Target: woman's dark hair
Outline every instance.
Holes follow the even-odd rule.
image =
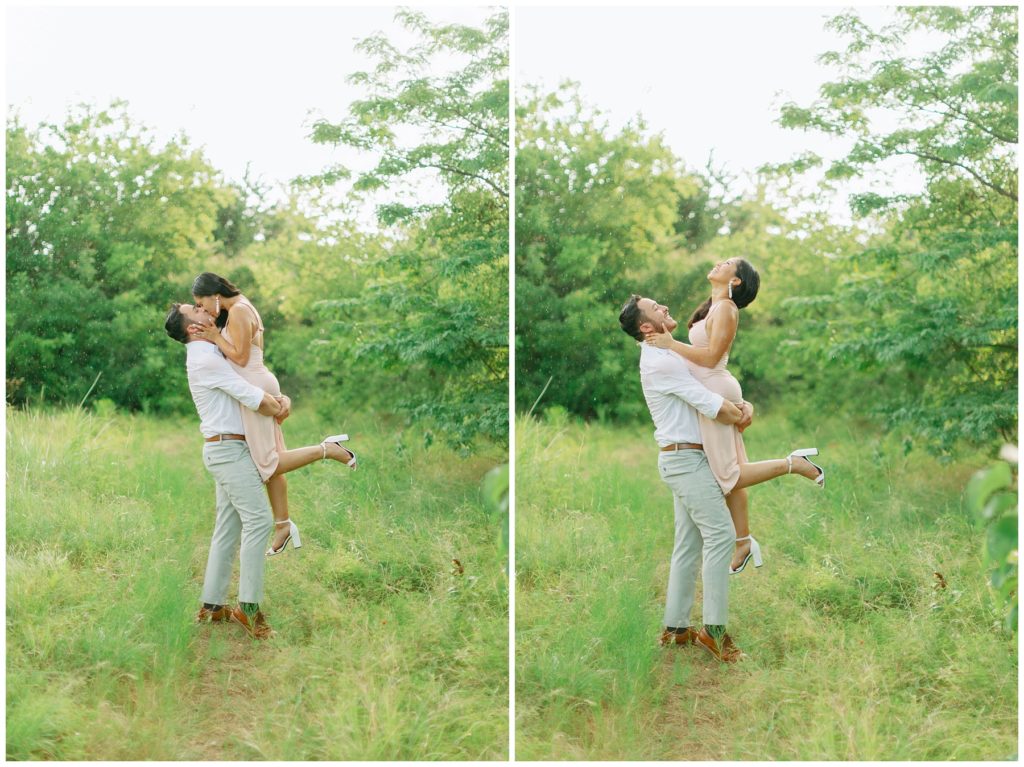
[[[637,303],[641,296],[634,294],[623,307],[620,313],[619,320],[622,330],[639,341],[644,341],[644,335],[639,329],[639,325],[643,322],[645,318]]]
[[[758,292],[760,279],[757,271],[746,259],[737,259],[735,276],[741,280],[741,284],[733,288],[732,295],[732,300],[736,305],[740,310],[749,304],[755,299]],[[710,297],[694,311],[688,322],[688,329],[706,317],[711,307],[711,299]]]
[[[211,272],[204,272],[195,278],[191,289],[192,295],[199,298],[217,295],[228,297],[238,296],[240,292],[236,286],[225,278]],[[227,325],[228,311],[223,308],[220,313],[215,319],[216,326],[222,329]]]

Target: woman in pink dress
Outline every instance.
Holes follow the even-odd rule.
[[[206,330],[202,337],[215,343],[235,370],[249,382],[273,395],[280,395],[280,386],[275,376],[264,364],[264,329],[260,315],[250,301],[228,280],[207,271],[196,278],[192,287],[195,303],[203,307],[216,321],[216,325]],[[246,408],[241,409],[247,443],[254,462],[266,486],[275,521],[275,535],[266,553],[269,557],[283,552],[290,541],[296,549],[301,546],[298,528],[290,519],[288,506],[286,473],[303,464],[299,453],[310,448],[286,450],[280,423],[275,418],[261,415]],[[352,451],[342,448],[340,460],[352,469],[356,469],[357,459]],[[328,457],[327,443],[339,443],[348,439],[348,435],[334,435],[325,439],[321,444],[324,459]]]
[[[740,384],[727,369],[728,355],[737,331],[739,311],[755,299],[759,285],[759,275],[750,263],[739,257],[716,264],[707,276],[712,288],[712,296],[697,308],[688,323],[690,345],[677,341],[668,332],[647,334],[646,341],[658,347],[672,350],[684,358],[694,376],[706,387],[738,405],[743,402]],[[824,470],[809,460],[809,456],[818,455],[816,447],[793,451],[787,458],[748,463],[740,428],[723,424],[700,415],[699,419],[704,450],[711,468],[725,496],[737,534],[737,546],[731,568],[733,574],[741,572],[752,557],[757,568],[762,564],[760,547],[749,531],[747,487],[789,473],[798,473],[824,487]]]

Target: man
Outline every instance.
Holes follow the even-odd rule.
[[[263,592],[265,556],[264,548],[273,526],[272,512],[264,485],[246,444],[240,406],[283,420],[290,414],[291,401],[286,395],[276,398],[244,380],[230,365],[215,344],[202,338],[198,332],[213,323],[213,318],[201,307],[188,304],[173,304],[166,318],[165,329],[169,336],[186,345],[186,366],[190,390],[200,418],[200,429],[205,439],[203,451],[204,464],[215,479],[217,511],[202,593],[203,604],[196,622],[218,622],[229,620],[239,624],[254,638],[265,639],[273,634],[260,608]],[[296,458],[295,469],[326,457],[341,461],[345,450],[331,442],[290,451]],[[240,541],[239,606],[232,608],[225,604],[235,553]]]
[[[744,402],[741,407],[708,390],[692,376],[685,361],[675,353],[643,343],[645,333],[672,331],[678,326],[666,307],[651,299],[633,295],[623,308],[619,320],[623,330],[641,343],[640,371],[643,393],[655,425],[655,438],[659,445],[659,474],[673,492],[675,515],[675,541],[670,567],[662,644],[700,644],[722,662],[734,662],[744,656],[725,631],[728,608],[729,567],[734,548],[735,530],[720,487],[715,479],[702,448],[697,412],[726,424],[750,425],[753,407]],[[703,557],[703,627],[698,631],[690,626],[690,614],[695,598],[697,565]]]

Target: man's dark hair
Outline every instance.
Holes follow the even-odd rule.
[[[638,341],[644,341],[644,333],[640,331],[639,325],[647,319],[637,303],[641,296],[634,294],[623,307],[620,313],[619,320],[622,330]]]
[[[165,324],[165,329],[167,333],[171,338],[184,344],[188,342],[188,335],[187,328],[189,324],[188,320],[180,311],[181,303],[173,303],[166,317]]]

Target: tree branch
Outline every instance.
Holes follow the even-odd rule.
[[[896,151],[895,154],[910,155],[947,165],[958,167],[964,170],[968,173],[980,183],[1001,195],[1011,199],[1016,202],[1018,198],[1016,194],[986,179],[973,169],[966,165],[957,161],[947,159],[931,153],[918,150],[909,150]]]
[[[424,168],[432,168],[457,174],[466,177],[476,179],[484,183],[504,198],[508,199],[509,195],[508,191],[503,189],[486,177],[463,170],[456,167],[440,163],[425,163],[421,162],[417,167]]]

